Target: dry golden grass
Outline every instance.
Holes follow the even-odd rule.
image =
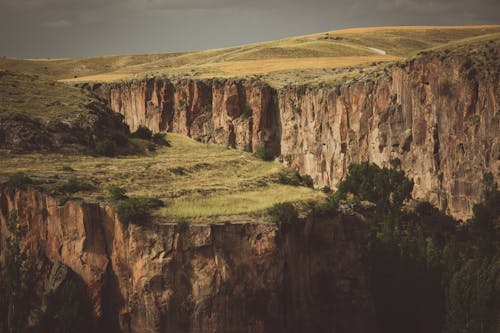
[[[353,28],[334,30],[329,32],[342,33],[351,33],[360,34],[391,30],[405,31],[426,30],[463,30],[486,29],[496,29],[500,26],[496,25],[476,25],[462,26],[457,26],[394,26],[372,27],[363,27]],[[319,34],[305,35],[308,36],[314,36]]]
[[[276,202],[291,201],[318,200],[324,197],[322,192],[303,187],[295,187],[276,183],[277,174],[284,168],[280,163],[265,162],[248,153],[211,144],[204,144],[179,135],[169,134],[168,138],[172,146],[163,148],[146,156],[128,156],[112,158],[76,155],[46,154],[0,155],[0,180],[6,180],[8,176],[16,172],[24,172],[49,192],[72,176],[89,181],[97,187],[95,191],[75,193],[75,196],[91,201],[104,201],[108,196],[107,190],[111,184],[126,188],[129,196],[142,196],[160,198],[167,206],[154,213],[159,218],[169,220],[181,217],[192,218],[209,218],[239,214],[257,214],[270,207]],[[66,171],[71,168],[75,171]]]
[[[258,60],[232,61],[216,63],[208,65],[190,66],[184,66],[177,68],[169,69],[168,71],[160,70],[154,73],[158,75],[166,74],[167,72],[174,73],[194,72],[194,77],[223,77],[248,76],[258,74],[268,74],[283,71],[291,71],[330,68],[338,68],[353,67],[368,64],[374,62],[388,62],[400,60],[404,58],[392,56],[375,55],[373,56],[331,57],[307,58],[296,58],[274,59]],[[113,73],[111,74],[102,74],[64,80],[62,82],[111,82],[133,77],[134,73]]]
[[[85,76],[69,79],[64,79],[58,81],[60,82],[70,83],[81,82],[113,82],[133,77],[133,73],[103,73],[105,74],[100,74]]]
[[[257,74],[270,74],[275,72],[309,70],[324,68],[348,67],[362,65],[366,63],[362,58],[367,56],[366,61],[390,61],[410,57],[423,50],[466,39],[500,32],[500,25],[484,25],[480,26],[413,26],[362,28],[346,29],[283,39],[275,41],[258,43],[221,49],[172,53],[115,56],[75,59],[52,59],[30,60],[0,59],[0,68],[33,73],[68,82],[95,81],[109,81],[126,80],[132,77],[140,77],[165,74],[185,77],[243,76]],[[380,59],[375,49],[382,50],[388,54],[386,58]]]
[[[63,84],[43,79],[38,76],[21,74],[0,70],[0,112],[19,113],[46,120],[53,119],[74,119],[90,111],[83,106],[94,100],[90,95],[80,89]]]

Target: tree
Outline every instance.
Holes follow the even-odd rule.
[[[362,162],[364,163],[350,165],[346,179],[339,184],[338,195],[344,198],[351,193],[361,200],[366,200],[377,204],[377,211],[381,214],[393,213],[401,210],[404,201],[410,198],[413,187],[413,182],[406,177],[403,171],[386,168],[381,168],[374,163]]]

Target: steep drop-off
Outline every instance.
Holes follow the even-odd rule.
[[[21,320],[29,327],[34,327],[43,320],[48,298],[68,279],[73,279],[84,291],[92,310],[94,331],[147,332],[373,332],[375,328],[374,310],[368,284],[368,239],[371,219],[358,215],[340,215],[324,221],[307,220],[294,224],[273,225],[262,223],[250,224],[182,225],[124,224],[116,218],[112,207],[73,201],[62,204],[55,199],[34,189],[14,192],[3,189],[0,193],[0,258],[2,283],[6,283],[6,264],[12,237],[19,237],[19,250],[26,255],[29,274],[33,284],[28,286],[30,296],[21,303],[28,307],[29,318]],[[17,309],[4,301],[23,294],[9,291],[11,298],[4,298],[0,330],[6,330],[7,323],[12,327]],[[19,235],[11,233],[13,223],[17,223]]]
[[[383,166],[401,167],[415,183],[413,196],[418,199],[425,199],[457,218],[465,219],[471,216],[473,204],[480,200],[481,190],[480,183],[484,172],[492,172],[496,180],[500,180],[500,113],[498,102],[500,97],[498,57],[500,45],[497,41],[465,50],[428,52],[402,64],[396,64],[371,77],[327,87],[289,86],[275,89],[262,82],[253,80],[219,79],[169,81],[159,78],[111,84],[83,84],[107,101],[113,110],[124,115],[132,130],[143,124],[155,131],[167,131],[185,134],[203,142],[212,142],[252,151],[261,146],[279,157],[284,163],[312,176],[317,186],[335,187],[344,177],[349,164],[364,161],[371,161]]]

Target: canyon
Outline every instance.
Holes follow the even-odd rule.
[[[118,220],[111,205],[92,204],[74,200],[62,203],[57,199],[37,190],[11,191],[4,188],[0,193],[0,259],[5,262],[9,244],[11,212],[15,212],[19,232],[19,247],[28,259],[23,268],[30,266],[29,275],[25,274],[20,279],[31,278],[29,297],[23,305],[30,308],[26,330],[39,324],[50,297],[71,279],[87,295],[92,319],[87,323],[92,331],[122,332],[375,332],[375,313],[369,289],[368,239],[371,220],[370,210],[361,214],[354,212],[325,219],[308,218],[298,223],[276,225],[265,223],[210,224],[188,225],[127,224]],[[5,312],[10,328],[17,308],[11,307]]]
[[[215,161],[196,161],[187,166],[173,165],[171,160],[145,160],[149,155],[170,153],[148,141],[153,150],[133,158],[124,155],[93,165],[85,160],[79,164],[48,165],[43,179],[42,172],[32,172],[34,181],[23,188],[0,183],[0,297],[0,324],[0,332],[37,331],[53,314],[53,299],[75,285],[79,297],[65,299],[88,312],[81,330],[101,332],[300,332],[371,333],[380,329],[380,313],[373,290],[373,245],[381,220],[372,204],[342,203],[341,211],[315,214],[313,209],[293,223],[271,223],[261,216],[221,216],[186,220],[122,221],[112,199],[94,193],[91,201],[37,187],[44,182],[54,184],[72,176],[89,177],[104,191],[109,172],[117,173],[119,181],[136,182],[150,168],[165,178],[153,176],[149,181],[172,187],[187,173],[198,177],[191,188],[178,188],[178,192],[200,191],[200,197],[209,196],[228,184],[219,184],[209,191],[198,182],[201,170],[214,167]],[[500,182],[500,68],[498,64],[500,45],[499,38],[462,47],[424,51],[401,62],[337,70],[346,77],[328,82],[275,85],[255,75],[244,78],[188,77],[174,78],[158,75],[114,82],[86,82],[72,83],[95,100],[86,104],[75,102],[84,112],[75,120],[59,116],[56,121],[0,109],[0,142],[2,150],[20,160],[19,152],[81,154],[87,159],[99,142],[130,138],[128,133],[144,126],[155,132],[177,133],[204,142],[255,153],[264,151],[282,164],[312,178],[316,189],[333,190],[346,178],[349,165],[366,161],[402,170],[414,183],[412,198],[430,203],[442,211],[423,205],[426,214],[412,212],[414,225],[428,227],[418,235],[424,249],[434,249],[433,237],[444,237],[447,229],[439,226],[437,215],[444,212],[463,222],[471,218],[474,205],[483,199],[483,174],[491,173],[494,181]],[[258,179],[239,180],[227,191],[252,190],[262,196],[263,188],[273,182],[273,174],[267,172]],[[12,260],[17,260],[18,276],[11,281]],[[39,77],[29,76],[25,85],[35,84]],[[82,172],[83,168],[102,175],[97,178]],[[20,307],[15,297],[26,296]],[[242,164],[249,162],[242,156],[237,159]],[[16,103],[22,100],[13,89]],[[235,167],[226,160],[224,168]],[[15,75],[4,71],[4,78]],[[143,195],[151,188],[137,191]],[[5,288],[15,284],[15,291]]]
[[[132,130],[144,125],[152,130],[180,133],[204,142],[211,142],[253,152],[260,148],[268,151],[285,164],[311,176],[319,189],[326,186],[334,189],[345,176],[349,164],[367,161],[381,165],[401,168],[415,182],[413,198],[425,200],[458,219],[466,220],[471,217],[473,205],[481,200],[483,173],[491,172],[496,181],[500,180],[500,139],[497,135],[500,127],[499,91],[498,46],[497,42],[493,47],[483,46],[466,54],[456,51],[427,52],[405,62],[390,66],[380,73],[333,86],[287,86],[275,88],[259,80],[245,79],[186,79],[174,81],[160,78],[153,78],[117,83],[86,83],[81,86],[95,93],[115,111],[121,113]]]

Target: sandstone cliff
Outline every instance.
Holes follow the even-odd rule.
[[[253,80],[193,80],[169,81],[161,78],[106,85],[83,85],[107,100],[112,109],[123,114],[132,130],[143,124],[155,131],[169,131],[188,135],[198,140],[217,143],[252,151],[262,146],[302,173],[311,175],[318,187],[329,186],[334,188],[344,177],[349,164],[369,160],[383,166],[401,167],[415,182],[413,197],[427,200],[457,218],[465,219],[471,216],[473,204],[480,200],[482,189],[480,185],[483,173],[492,172],[496,180],[500,180],[500,113],[498,103],[500,97],[498,57],[500,45],[496,43],[467,51],[431,52],[392,67],[376,76],[328,87],[291,86],[275,89],[262,82]]]
[[[29,286],[29,299],[23,304],[31,306],[26,324],[34,327],[47,309],[46,298],[67,279],[75,278],[81,284],[92,310],[94,331],[120,332],[373,332],[375,325],[374,311],[368,285],[367,261],[369,221],[359,215],[338,216],[328,221],[315,221],[311,219],[295,224],[270,225],[265,223],[209,225],[191,225],[185,228],[175,225],[125,225],[115,217],[112,207],[73,201],[61,204],[54,198],[35,190],[11,192],[4,189],[0,193],[0,277],[4,283],[8,238],[13,236],[9,230],[9,215],[16,211],[21,251],[31,263],[33,284]],[[7,329],[5,323],[12,323],[13,305],[3,305],[10,309],[2,312],[0,330]]]

